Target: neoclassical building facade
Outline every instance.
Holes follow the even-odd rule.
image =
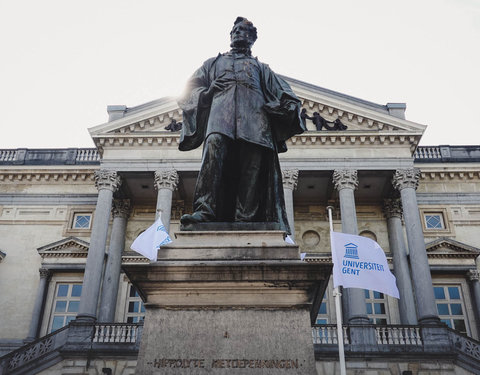
[[[327,207],[332,205],[334,230],[369,237],[378,242],[386,253],[400,292],[399,300],[377,292],[358,289],[344,289],[342,298],[348,372],[397,374],[480,373],[480,291],[478,256],[480,252],[480,146],[418,146],[426,126],[405,119],[405,103],[376,104],[292,79],[286,78],[302,102],[308,131],[288,140],[288,151],[280,156],[287,213],[295,241],[306,262],[331,264]],[[191,212],[193,192],[201,158],[201,148],[187,152],[178,151],[180,132],[164,129],[170,125],[181,122],[182,114],[174,98],[165,98],[135,107],[108,106],[108,122],[89,129],[95,148],[0,150],[0,353],[0,374],[134,373],[146,303],[123,271],[122,266],[150,262],[130,249],[132,241],[160,216],[174,241],[180,229],[179,219],[182,214]],[[335,304],[330,280],[312,323],[312,352],[315,356],[319,375],[336,372]],[[333,125],[337,119],[348,128],[344,130],[316,130],[316,115]],[[83,331],[89,338],[88,345],[80,339]],[[358,326],[363,327],[363,334],[352,334]]]

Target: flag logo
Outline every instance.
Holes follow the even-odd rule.
[[[356,244],[352,243],[349,243],[343,246],[345,246],[345,253],[344,258],[359,259],[358,252],[358,247]]]
[[[335,232],[331,231],[332,260],[334,264],[333,275],[334,287],[341,286],[348,288],[360,288],[372,290],[387,294],[399,299],[399,293],[396,283],[395,277],[390,271],[385,253],[378,243],[368,238],[355,235]]]
[[[138,236],[131,245],[131,249],[146,257],[152,261],[157,261],[157,253],[161,246],[171,243],[172,241],[165,227],[162,222],[160,217],[155,221],[156,222]]]

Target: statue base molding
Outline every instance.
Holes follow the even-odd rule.
[[[283,240],[283,232],[250,232],[250,246],[241,244],[247,239],[239,237],[238,232],[224,232],[207,234],[203,232],[177,232],[175,244],[159,251],[159,261],[146,265],[124,265],[124,270],[145,301],[146,315],[136,370],[136,374],[226,374],[230,371],[240,374],[277,374],[283,372],[294,374],[316,374],[314,353],[311,332],[311,321],[315,318],[325,290],[331,270],[331,264],[305,263],[299,259],[298,246],[286,244]],[[194,252],[194,242],[199,247],[197,256],[189,260],[189,255]],[[208,245],[216,242],[213,260]],[[278,253],[273,259],[267,259],[264,255]]]

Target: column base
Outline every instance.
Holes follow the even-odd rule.
[[[425,316],[419,319],[418,320],[419,325],[426,326],[444,326],[443,322],[442,324],[439,317],[435,315],[431,315],[429,316]]]
[[[85,324],[92,324],[96,322],[97,320],[96,316],[91,314],[78,314],[76,317],[75,322]]]

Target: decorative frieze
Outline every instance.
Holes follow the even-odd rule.
[[[416,168],[411,168],[407,169],[400,169],[396,170],[392,182],[394,188],[400,191],[406,188],[412,188],[416,190],[418,186],[421,173],[420,174],[420,169]]]
[[[401,199],[397,198],[393,198],[395,199],[385,199],[384,202],[383,211],[386,218],[389,219],[395,217],[402,218],[402,208]]]
[[[95,173],[95,185],[99,191],[103,189],[114,191],[113,192],[117,191],[121,183],[121,179],[118,175],[116,171],[106,170],[96,170]]]
[[[297,188],[299,170],[297,169],[290,169],[286,170],[282,170],[283,187],[289,189],[295,192],[296,186]]]
[[[478,283],[480,276],[479,271],[476,269],[471,269],[467,271],[467,276],[470,282],[471,281],[477,281]]]
[[[347,169],[341,169],[339,170],[335,170],[333,174],[333,180],[336,190],[349,189],[353,189],[353,190],[357,189],[358,185],[358,179],[357,170]]]
[[[128,218],[130,214],[131,210],[130,201],[129,199],[114,199],[113,202],[112,213],[113,217],[115,217]]]
[[[174,191],[178,185],[179,179],[177,171],[174,169],[163,169],[155,171],[154,184],[156,190],[164,189],[168,189]]]

